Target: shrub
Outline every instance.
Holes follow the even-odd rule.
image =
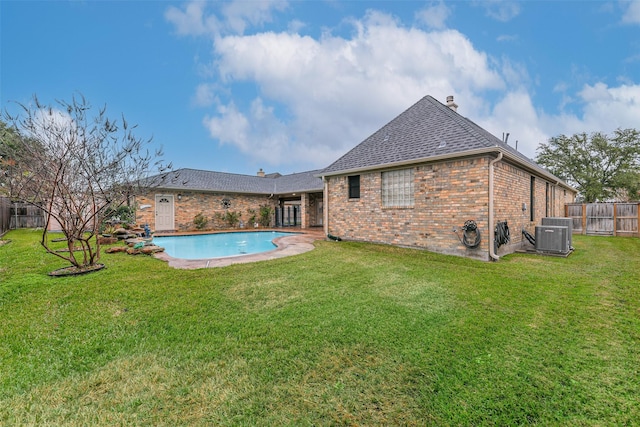
[[[266,205],[262,205],[261,207],[260,205],[259,217],[259,221],[260,225],[264,227],[268,227],[271,223],[271,218],[273,213],[273,209],[270,206]]]
[[[202,230],[207,226],[208,222],[208,218],[204,216],[202,212],[195,215],[195,216],[193,221],[196,229],[198,230]]]
[[[135,224],[135,210],[134,206],[122,205],[114,208],[110,207],[105,210],[104,219],[100,225],[99,233],[113,233],[116,224],[124,228],[128,228],[131,224]]]
[[[248,209],[248,212],[250,216],[248,220],[249,227],[250,226],[254,226],[255,222],[256,224],[257,213],[255,209]]]
[[[227,211],[224,214],[218,213],[215,214],[215,219],[221,222],[223,222],[226,227],[233,228],[237,227],[240,221],[241,216],[241,212]]]

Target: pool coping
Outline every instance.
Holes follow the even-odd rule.
[[[172,257],[164,252],[158,252],[154,254],[154,257],[163,261],[167,262],[169,266],[178,269],[197,269],[206,268],[223,267],[235,264],[249,263],[276,259],[304,253],[314,249],[313,241],[324,239],[324,234],[322,230],[295,229],[294,230],[272,229],[259,231],[275,231],[296,233],[291,235],[276,238],[272,241],[278,246],[273,250],[255,254],[234,256],[219,258],[210,258],[191,260],[176,258]],[[185,235],[186,233],[175,234],[169,235]],[[204,234],[206,233],[187,233],[189,234]],[[166,236],[170,234],[164,234],[161,236]],[[211,232],[207,234],[215,234]]]

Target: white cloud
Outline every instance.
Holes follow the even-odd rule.
[[[622,20],[623,23],[632,24],[640,24],[640,1],[632,1],[628,3],[628,7],[623,15]]]
[[[529,94],[523,91],[509,92],[494,108],[488,116],[478,119],[478,124],[484,127],[495,135],[501,137],[503,132],[510,132],[510,145],[515,145],[515,140],[519,141],[518,150],[530,157],[534,158],[539,143],[547,141],[550,137],[562,134],[569,135],[585,132],[589,133],[597,131],[611,134],[616,128],[638,128],[637,119],[640,115],[640,85],[627,85],[611,88],[602,83],[587,85],[577,94],[578,100],[566,100],[581,103],[580,115],[561,113],[557,115],[551,115],[535,109]]]
[[[547,141],[550,137],[562,134],[569,135],[585,132],[589,133],[597,131],[611,133],[618,128],[638,128],[637,119],[640,115],[640,85],[623,85],[612,88],[602,83],[587,85],[576,95],[576,99],[563,95],[563,104],[580,103],[579,115],[564,113],[552,115],[535,108],[529,93],[524,90],[515,90],[507,92],[486,115],[476,115],[475,122],[500,138],[503,133],[510,132],[509,144],[515,147],[515,141],[518,140],[518,151],[534,159],[539,144]],[[557,91],[564,93],[566,86],[558,85]]]
[[[175,26],[178,35],[189,35],[198,36],[212,33],[216,34],[221,26],[221,24],[215,16],[205,17],[205,9],[206,3],[203,1],[194,1],[187,4],[183,10],[171,5],[165,12],[165,18]]]
[[[518,40],[520,38],[516,35],[510,35],[504,34],[499,36],[495,39],[499,42],[514,42]]]
[[[223,33],[243,34],[249,26],[260,26],[272,20],[272,10],[281,11],[287,7],[287,0],[269,0],[251,1],[235,0],[230,2],[216,3],[201,1],[191,1],[182,9],[172,6],[165,11],[165,19],[175,25],[178,35],[191,35],[196,36],[207,35],[216,36]],[[212,5],[219,6],[220,18],[214,14],[207,11],[207,7]]]
[[[490,67],[488,57],[474,48],[466,37],[454,30],[427,32],[413,28],[402,28],[390,15],[370,11],[363,20],[353,22],[355,32],[350,39],[327,34],[318,40],[297,34],[268,32],[245,36],[217,37],[214,47],[221,77],[225,83],[254,82],[264,98],[263,105],[277,103],[285,106],[290,117],[279,129],[288,141],[288,154],[281,161],[293,162],[309,159],[309,151],[319,151],[313,158],[317,167],[325,166],[426,94],[444,101],[447,95],[460,95],[464,101],[459,111],[472,111],[483,103],[475,93],[487,90],[504,88],[504,83],[498,73]],[[225,141],[245,150],[248,142],[242,139],[247,133],[239,133],[236,139],[230,133]],[[259,135],[258,127],[265,122],[248,120],[252,135]],[[254,141],[256,149],[246,151],[257,156],[262,150],[260,141]],[[209,118],[219,127],[225,122]]]
[[[598,83],[592,86],[586,85],[579,94],[585,105],[584,110],[584,116],[583,120],[589,131],[603,131],[609,133],[617,128],[627,128],[631,127],[638,128],[638,119],[640,116],[640,85],[622,85],[618,87],[611,88],[603,83]]]
[[[251,104],[249,110],[246,114],[238,110],[233,103],[218,106],[216,116],[208,116],[202,121],[212,137],[219,140],[223,145],[228,144],[236,146],[240,151],[257,160],[271,164],[279,164],[283,158],[290,156],[300,157],[303,153],[299,152],[298,147],[290,140],[287,127],[275,116],[273,107],[266,106],[260,98],[256,98]]]
[[[297,33],[307,26],[305,23],[299,20],[296,19],[291,21],[288,25],[288,31],[291,33]]]
[[[550,114],[534,107],[531,78],[526,67],[507,58],[493,58],[475,48],[466,36],[454,29],[428,30],[404,26],[390,15],[372,10],[360,19],[351,19],[352,33],[348,36],[337,36],[327,31],[319,38],[296,34],[302,23],[293,22],[286,31],[242,34],[247,24],[258,25],[268,19],[268,11],[285,4],[275,1],[270,8],[249,16],[241,8],[227,14],[225,19],[234,14],[243,22],[223,24],[239,34],[213,34],[215,17],[206,17],[203,10],[190,3],[181,19],[173,21],[178,31],[191,20],[198,23],[194,29],[213,36],[213,70],[217,81],[204,83],[197,87],[192,101],[199,106],[215,106],[203,122],[213,139],[236,148],[252,160],[278,165],[326,166],[428,93],[444,103],[447,95],[454,95],[459,107],[458,112],[476,122],[498,137],[509,131],[511,146],[518,140],[518,149],[529,157],[535,157],[537,146],[552,136],[595,131],[611,132],[618,127],[637,127],[637,119],[640,115],[640,86],[630,82],[613,88],[601,83],[585,86],[578,94],[570,92],[569,86],[560,82],[552,91],[562,97],[558,108],[573,107],[573,113]],[[248,84],[258,94],[244,104],[244,97],[233,97]],[[520,10],[510,3],[491,4],[508,8],[500,16],[515,16]],[[431,26],[444,25],[444,14],[443,19],[432,21]]]
[[[503,57],[501,65],[501,73],[508,86],[513,87],[517,87],[528,84],[531,80],[528,74],[528,71],[525,65],[517,62],[513,62],[507,57]]]
[[[259,26],[272,20],[272,10],[281,11],[287,7],[287,1],[281,0],[272,0],[250,1],[237,0],[223,4],[222,13],[225,18],[228,28],[239,34],[243,34],[246,28],[250,25],[255,26]]]
[[[233,142],[236,145],[247,151],[250,147],[249,135],[250,127],[249,121],[245,115],[238,110],[233,103],[227,105],[222,105],[217,108],[217,115],[213,117],[205,116],[203,122],[213,137],[219,139],[222,144]]]
[[[217,84],[212,84],[204,83],[197,86],[195,93],[192,99],[193,105],[200,107],[208,107],[214,105],[214,103],[218,102],[218,98],[216,94]]]
[[[446,21],[450,15],[451,11],[442,1],[433,3],[416,13],[417,20],[425,24],[430,28],[435,29],[442,29],[446,28]]]
[[[487,16],[501,22],[507,22],[520,14],[521,9],[519,3],[509,0],[490,0],[481,2],[481,4],[485,9]]]
[[[531,99],[528,93],[523,90],[518,90],[506,93],[504,97],[496,103],[494,107],[487,116],[478,118],[477,123],[499,138],[502,138],[503,133],[510,133],[508,142],[512,147],[516,147],[516,140],[518,150],[527,156],[531,158],[535,157],[535,152],[536,148],[540,142],[545,142],[549,137],[539,126],[539,114],[534,107]]]

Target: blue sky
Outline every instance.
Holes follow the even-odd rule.
[[[532,158],[538,145],[557,135],[640,127],[640,1],[336,1],[122,1],[0,1],[0,100],[3,108],[15,109],[14,101],[28,103],[33,93],[46,103],[81,93],[96,106],[106,105],[110,115],[138,124],[138,137],[152,137],[175,167],[253,174],[260,168],[268,172],[290,173],[323,168],[427,94],[444,103],[448,95],[454,95],[459,112],[499,137],[510,132],[509,143]]]

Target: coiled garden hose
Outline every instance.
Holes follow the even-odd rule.
[[[501,246],[508,243],[510,240],[510,234],[508,226],[507,221],[502,222],[498,222],[495,228],[495,237],[494,241],[496,250]]]
[[[463,231],[463,235],[461,239],[456,232],[456,234],[463,245],[468,248],[473,249],[477,248],[481,242],[481,234],[479,230],[475,221],[471,220],[467,220],[461,228]]]
[[[522,229],[522,233],[524,236],[529,242],[530,243],[535,246],[536,238],[524,229]]]

